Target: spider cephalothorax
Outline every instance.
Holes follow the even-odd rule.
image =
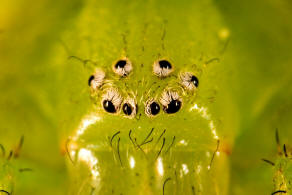
[[[186,25],[175,18],[169,21],[163,20],[164,15],[157,16],[153,13],[150,17],[151,22],[144,22],[143,15],[139,13],[133,19],[125,22],[120,21],[124,14],[116,17],[110,28],[99,27],[96,35],[90,38],[88,52],[80,52],[72,63],[83,62],[83,71],[76,71],[77,75],[82,74],[79,78],[80,90],[72,92],[82,97],[84,102],[80,108],[84,111],[79,122],[69,137],[67,145],[69,156],[73,163],[72,172],[76,182],[86,186],[82,189],[76,186],[74,190],[90,193],[92,188],[95,194],[109,194],[113,193],[122,194],[214,194],[218,187],[209,187],[222,185],[211,174],[217,175],[215,166],[224,166],[224,154],[217,157],[220,153],[219,142],[219,133],[222,128],[220,117],[221,107],[211,105],[215,102],[217,93],[222,82],[219,78],[221,74],[216,74],[220,66],[217,59],[218,49],[222,42],[214,32],[203,32],[208,38],[199,39],[196,35],[199,30],[204,30],[204,20],[195,19],[197,23],[195,28]],[[100,13],[105,17],[109,11],[105,8],[96,13]],[[92,57],[83,61],[81,55],[88,56],[89,52]],[[211,44],[208,40],[211,36],[216,41]],[[183,39],[187,36],[192,37],[187,41]],[[186,6],[182,13],[188,10]],[[82,18],[80,24],[84,24]],[[179,34],[173,34],[174,30]]]
[[[204,189],[197,180],[201,175],[208,178],[208,171],[211,167],[215,153],[218,153],[219,141],[215,123],[207,108],[199,105],[197,100],[200,96],[199,79],[200,75],[195,75],[200,70],[182,68],[164,58],[163,60],[155,60],[154,65],[143,63],[143,67],[133,59],[126,57],[113,63],[113,68],[100,67],[88,75],[89,92],[93,106],[90,113],[83,118],[77,132],[69,139],[74,141],[68,146],[71,152],[70,157],[74,163],[86,162],[91,172],[91,186],[99,192],[105,190],[99,183],[114,176],[110,173],[103,173],[104,166],[109,168],[116,173],[123,176],[129,182],[135,181],[132,185],[138,189],[146,181],[157,183],[159,179],[164,178],[163,191],[166,183],[175,177],[181,177],[186,183],[191,191],[199,191]],[[173,181],[172,189],[179,190],[181,184]],[[120,187],[111,186],[115,183],[108,183],[109,188],[122,191]],[[150,185],[148,192],[161,191]],[[128,173],[122,173],[126,169]],[[147,172],[151,173],[148,177]],[[159,62],[162,64],[160,68]]]

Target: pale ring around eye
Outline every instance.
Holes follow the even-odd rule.
[[[104,82],[105,74],[102,70],[96,70],[94,74],[90,76],[88,80],[88,84],[92,89],[96,90],[102,86]]]
[[[129,75],[132,70],[133,69],[132,64],[127,58],[119,60],[115,63],[114,62],[113,69],[114,73],[115,73],[120,76],[123,77],[125,77]]]
[[[172,65],[169,61],[165,60],[159,60],[155,62],[154,61],[153,68],[153,72],[156,76],[160,77],[164,78],[162,77],[166,77],[173,71],[173,67]]]
[[[103,95],[102,99],[102,103],[101,101],[103,107],[106,112],[111,113],[113,114],[118,112],[119,109],[123,99],[122,100],[122,96],[119,93],[117,89],[111,88],[106,91],[107,92]]]
[[[181,109],[182,105],[182,100],[179,95],[176,91],[166,90],[162,93],[161,99],[160,97],[160,103],[163,105],[163,109],[165,113],[169,114],[173,114],[177,112]]]
[[[198,89],[199,83],[199,79],[192,73],[188,72],[184,72],[179,75],[181,83],[182,84],[185,89],[186,87],[186,89],[191,91],[196,89],[197,87]]]
[[[152,99],[147,100],[145,107],[145,113],[146,115],[151,117],[156,115],[159,114],[160,110],[160,105],[155,100],[151,98]]]
[[[134,99],[130,98],[129,98],[125,100],[123,104],[122,109],[123,113],[125,114],[127,118],[132,118],[136,115],[137,111],[137,105]]]

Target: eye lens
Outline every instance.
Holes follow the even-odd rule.
[[[150,110],[152,115],[157,115],[159,113],[160,109],[159,103],[158,105],[156,102],[154,102],[150,104]]]
[[[169,114],[171,114],[175,113],[179,111],[181,107],[181,102],[178,100],[172,100],[168,105],[166,109],[165,107],[165,112]]]
[[[89,78],[88,83],[89,86],[91,86],[91,83],[94,78],[94,76],[92,74]]]
[[[166,60],[163,60],[159,61],[160,68],[163,69],[171,69],[172,67],[170,63]]]
[[[169,76],[170,74],[173,70],[171,63],[169,61],[162,59],[161,60],[155,61],[153,65],[153,71],[154,75],[159,76],[157,77],[163,78]]]
[[[106,111],[110,113],[115,113],[116,111],[116,109],[112,102],[108,100],[104,100],[103,102],[103,106]]]
[[[132,64],[128,59],[122,59],[118,61],[113,65],[113,69],[114,73],[122,77],[125,77],[129,75],[132,70],[133,69]]]
[[[193,83],[197,88],[199,84],[199,81],[197,77],[196,76],[192,76],[191,78],[191,82],[193,82]]]
[[[181,85],[187,90],[192,91],[196,90],[196,87],[197,89],[199,85],[199,81],[198,77],[196,77],[193,73],[189,72],[183,72],[179,74],[180,80]]]
[[[133,110],[131,106],[130,105],[126,103],[126,104],[123,105],[123,111],[127,116],[128,114],[128,116],[132,114],[132,110]]]
[[[127,63],[126,60],[120,60],[116,63],[115,67],[116,69],[120,68],[124,68],[125,67]]]

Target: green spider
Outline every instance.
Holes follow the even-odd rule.
[[[1,90],[0,144],[8,148],[15,144],[15,138],[23,134],[27,140],[19,158],[14,160],[12,153],[0,153],[0,194],[198,194],[291,194],[291,153],[289,147],[290,139],[291,93],[289,89],[291,81],[291,51],[290,4],[287,0],[279,1],[219,1],[207,0],[201,1],[179,0],[129,0],[65,1],[55,2],[46,0],[38,2],[14,1],[2,3],[0,34]],[[282,129],[287,148],[274,163],[274,174],[259,160],[263,155],[272,160],[270,136],[274,127]],[[69,154],[64,158],[59,152],[61,144],[62,154]]]
[[[197,76],[190,72],[173,71],[175,65],[166,60],[159,60],[153,64],[153,70],[147,77],[138,73],[145,73],[144,67],[138,66],[136,71],[133,63],[126,57],[113,64],[113,71],[106,73],[99,69],[91,75],[88,82],[91,89],[92,111],[83,118],[76,132],[70,138],[69,149],[73,164],[78,163],[78,169],[74,171],[86,176],[78,176],[79,181],[85,182],[87,177],[88,186],[97,192],[108,193],[116,192],[124,194],[141,192],[148,194],[164,191],[178,193],[215,193],[221,185],[215,181],[207,184],[217,187],[211,188],[202,184],[202,180],[213,180],[210,171],[214,150],[219,155],[218,147],[219,141],[215,124],[206,108],[197,104],[196,99],[199,88]],[[87,175],[81,170],[84,165],[88,168]],[[82,192],[87,189],[79,186]],[[135,79],[138,81],[134,83],[130,79]],[[180,121],[185,124],[182,128]],[[168,180],[170,184],[165,186]]]
[[[191,12],[195,6],[204,6],[200,2],[192,4],[189,9],[186,4],[179,4],[173,2],[169,4],[166,12],[157,13],[162,7],[154,2],[136,3],[131,2],[131,6],[121,3],[115,4],[114,8],[109,4],[105,3],[96,8],[89,6],[85,17],[80,16],[80,21],[77,26],[77,33],[64,35],[65,42],[73,37],[80,35],[80,42],[76,45],[84,45],[82,49],[75,49],[75,43],[67,45],[71,52],[67,63],[70,68],[66,73],[72,75],[72,80],[69,85],[75,85],[74,90],[68,88],[66,93],[70,97],[80,97],[82,101],[81,105],[76,105],[76,109],[83,109],[77,116],[68,117],[63,127],[67,132],[64,137],[69,158],[68,167],[72,179],[70,193],[77,194],[226,194],[228,186],[228,162],[226,158],[229,149],[228,142],[220,137],[231,127],[224,127],[222,116],[228,113],[228,108],[224,109],[225,101],[217,103],[218,93],[225,94],[224,85],[224,75],[228,68],[221,63],[222,51],[228,39],[229,31],[223,24],[212,26],[210,30],[203,29],[204,25],[210,25]],[[167,12],[175,11],[179,5],[179,17],[175,18]],[[82,25],[93,27],[88,31],[83,31]],[[186,20],[181,20],[185,12],[189,14]],[[141,10],[143,4],[148,7],[146,11]],[[87,20],[92,12],[94,20]],[[124,12],[133,15],[122,17]],[[222,74],[215,74],[223,68]],[[203,42],[209,38],[212,42]],[[108,20],[110,24],[102,24]],[[215,24],[218,18],[214,16]],[[196,28],[190,24],[197,24]],[[202,38],[197,37],[204,34]]]

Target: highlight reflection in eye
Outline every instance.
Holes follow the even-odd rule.
[[[113,71],[118,75],[122,77],[125,77],[129,75],[129,74],[132,70],[133,69],[132,64],[128,59],[120,59],[122,60],[118,60],[113,66]]]
[[[160,111],[160,106],[155,100],[151,98],[152,99],[147,100],[145,108],[145,114],[149,116],[153,116],[157,115]]]
[[[163,106],[163,109],[166,113],[171,114],[175,113],[179,111],[182,105],[182,101],[178,93],[174,91],[167,90],[163,92],[161,98],[160,97],[160,102]]]
[[[122,98],[122,97],[116,89],[112,88],[110,88],[103,96],[102,101],[102,105],[105,111],[109,113],[116,113],[119,109],[123,99]]]
[[[185,73],[181,73],[180,76],[181,83],[186,89],[191,91],[197,89],[199,85],[199,81],[197,77],[193,74],[189,72],[183,72]]]
[[[125,101],[122,107],[123,112],[127,117],[132,118],[136,115],[137,111],[137,105],[134,99],[130,98],[126,100]]]
[[[155,62],[153,66],[153,72],[156,76],[161,77],[167,77],[173,70],[173,68],[170,62],[166,60],[159,60]]]

